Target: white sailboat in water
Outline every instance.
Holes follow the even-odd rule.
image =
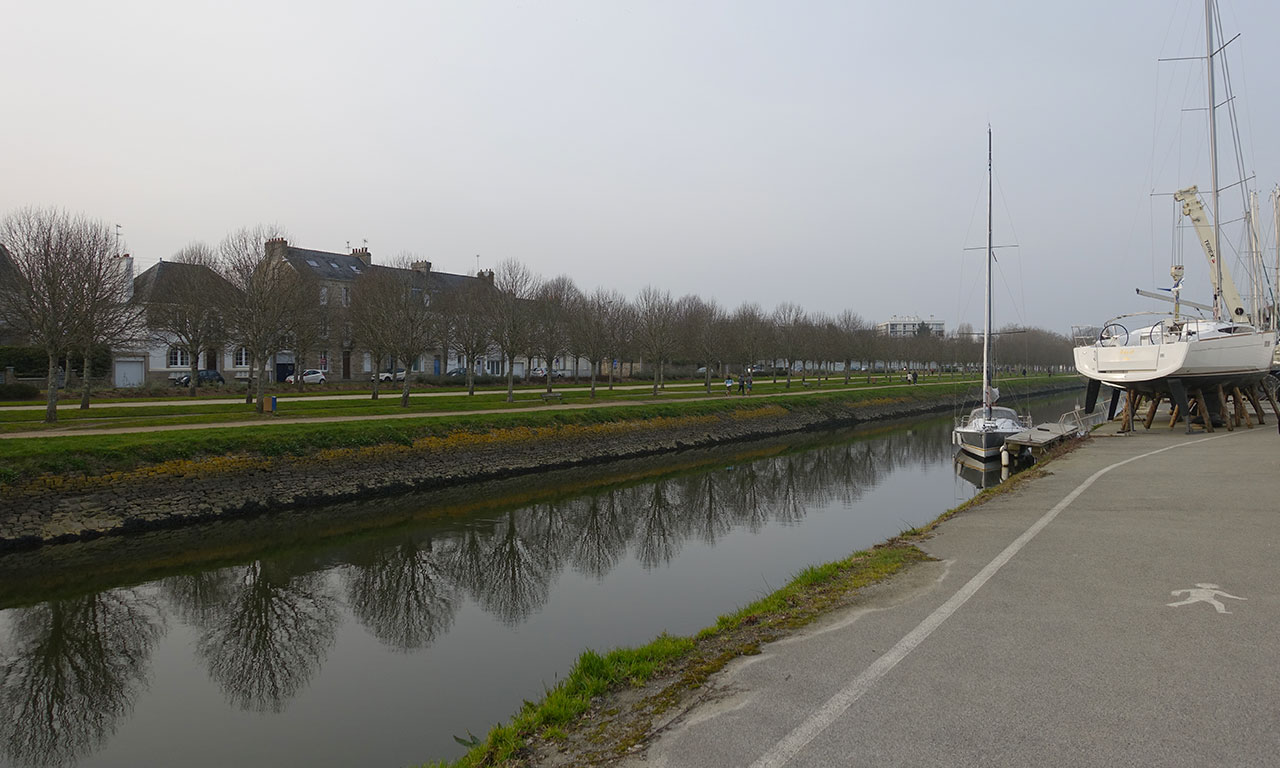
[[[983,338],[982,405],[958,421],[954,430],[953,439],[963,452],[984,461],[993,459],[999,455],[1007,438],[1032,427],[1030,417],[1020,415],[1013,409],[995,405],[1000,393],[992,384],[993,365],[991,352],[992,316],[991,266],[993,260],[992,221],[992,137],[990,127],[988,133],[988,220],[986,258],[985,316]]]
[[[1273,313],[1265,311],[1260,301],[1252,317],[1241,298],[1229,270],[1222,264],[1215,104],[1215,58],[1222,54],[1213,47],[1213,0],[1205,0],[1211,189],[1212,221],[1193,185],[1173,195],[1194,227],[1208,262],[1213,296],[1212,307],[1180,300],[1182,265],[1171,268],[1173,313],[1138,313],[1112,318],[1090,337],[1078,335],[1074,355],[1076,369],[1089,380],[1085,411],[1092,412],[1102,382],[1120,390],[1129,390],[1155,398],[1168,397],[1185,414],[1189,412],[1188,394],[1198,393],[1201,398],[1216,402],[1220,390],[1253,388],[1270,371],[1276,338]],[[1192,317],[1187,308],[1211,312],[1211,316]],[[1209,412],[1218,412],[1211,402]]]

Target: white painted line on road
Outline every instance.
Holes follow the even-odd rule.
[[[1229,436],[1232,432],[1169,446],[1125,459],[1097,471],[1079,485],[1010,544],[947,601],[936,609],[894,646],[827,701],[765,754],[752,764],[750,768],[780,768],[837,719],[875,684],[936,630],[941,624],[967,602],[976,592],[1062,511],[1102,476],[1126,464],[1167,451]]]

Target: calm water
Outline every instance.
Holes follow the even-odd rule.
[[[953,469],[949,418],[910,423],[879,431],[822,436],[799,448],[764,443],[635,465],[628,481],[581,491],[592,481],[580,473],[557,476],[558,489],[515,484],[373,502],[298,521],[241,521],[120,542],[94,542],[0,558],[0,679],[0,765],[223,766],[232,765],[403,766],[462,753],[452,736],[481,735],[563,676],[581,651],[644,643],[663,631],[686,635],[779,586],[806,565],[838,559],[933,518],[977,491]],[[1037,420],[1053,417],[1073,404],[1074,396],[1036,404]]]

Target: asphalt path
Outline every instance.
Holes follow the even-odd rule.
[[[1272,423],[1260,428],[1191,435],[1161,427],[1127,436],[1102,436],[1047,466],[1049,473],[945,522],[922,547],[936,558],[866,592],[862,603],[730,666],[707,686],[700,702],[665,727],[644,752],[622,763],[629,767],[765,768],[835,766],[1256,766],[1280,764],[1280,677],[1276,662],[1280,599],[1276,576],[1280,541],[1280,477],[1274,456],[1280,440]],[[903,518],[926,520],[939,510],[913,510]]]
[[[115,400],[93,402],[90,407],[175,407],[212,404],[217,405],[245,403],[245,398],[196,398],[187,397],[164,400]],[[370,400],[370,391],[326,395],[312,395],[293,393],[279,393],[275,395],[279,401],[317,401]],[[447,391],[410,392],[410,398],[457,397],[469,396],[466,390],[451,390]],[[45,411],[46,405],[0,406],[0,411]],[[554,387],[555,392],[590,392],[589,386]],[[666,389],[704,387],[703,382],[665,384]],[[60,410],[79,410],[79,399],[72,401],[61,402],[56,406]],[[379,391],[381,397],[395,398],[400,396],[401,390],[397,388],[385,388]],[[652,385],[615,385],[613,390],[638,390],[651,389]],[[504,388],[499,390],[487,389],[477,390],[477,394],[505,394]],[[524,392],[543,392],[544,388],[532,389],[527,387],[515,390],[517,394]],[[597,382],[597,390],[606,390],[608,385]]]
[[[380,420],[417,419],[532,412],[536,411],[617,407],[633,407],[646,405],[706,401],[706,397],[669,397],[622,401],[610,400],[597,402],[526,406],[518,409],[506,408],[439,411],[316,417],[281,415],[266,415],[259,421],[235,421],[194,424],[185,423],[130,427],[68,428],[52,427],[39,430],[0,433],[0,439],[43,438],[134,433],[331,423]],[[900,382],[890,384],[858,387],[829,386],[743,396],[736,394],[715,396],[756,399],[858,390],[865,391],[898,388],[909,385]],[[176,404],[243,403],[243,398],[226,401],[163,401]],[[967,382],[947,379],[942,381],[920,382],[913,387],[939,386]],[[465,392],[421,393],[417,396],[467,396]],[[312,396],[304,400],[353,399],[353,396]],[[586,388],[559,388],[558,392],[590,391]],[[668,388],[704,386],[700,384],[670,384]],[[629,389],[651,389],[653,385],[643,386],[627,385]],[[536,395],[541,391],[522,390],[518,391]],[[354,399],[370,400],[367,394]]]

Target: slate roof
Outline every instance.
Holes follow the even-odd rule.
[[[352,282],[371,269],[391,269],[412,274],[415,286],[423,286],[431,293],[435,294],[459,290],[478,281],[477,277],[443,272],[411,270],[377,264],[367,265],[357,256],[288,246],[283,257],[301,274],[309,274],[321,280],[331,281]]]
[[[226,282],[224,278],[205,265],[195,265],[178,262],[161,261],[135,277],[133,283],[135,301],[143,302],[162,301],[173,292],[180,281],[191,279],[202,279]],[[201,275],[200,270],[209,274]]]

